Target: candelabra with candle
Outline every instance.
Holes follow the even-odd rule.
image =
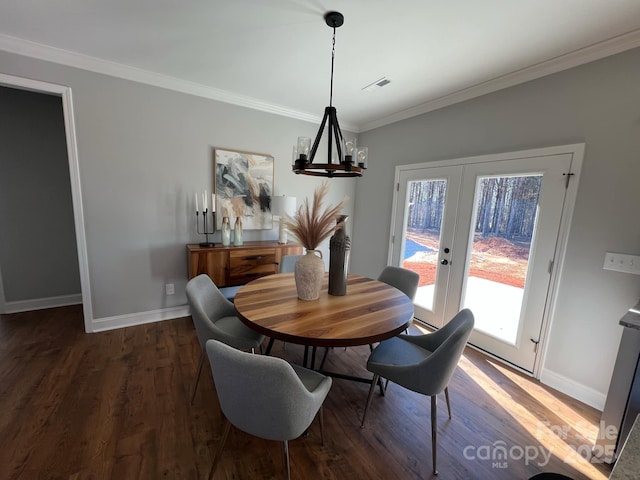
[[[202,196],[203,210],[201,213],[198,207],[198,193],[195,194],[196,225],[197,234],[205,234],[205,242],[200,242],[199,247],[213,247],[215,244],[209,241],[209,235],[213,235],[215,232],[216,219],[215,214],[215,195],[213,192],[211,197],[212,205],[210,211],[208,207],[207,194],[206,189]],[[202,214],[202,219],[200,219],[200,214]]]

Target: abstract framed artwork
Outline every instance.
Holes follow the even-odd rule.
[[[273,216],[269,206],[273,192],[274,162],[273,156],[263,154],[215,148],[214,153],[214,181],[217,204],[216,213],[217,230],[221,229],[223,217],[229,217],[232,225],[236,217],[242,217],[243,226],[245,230],[273,229]]]

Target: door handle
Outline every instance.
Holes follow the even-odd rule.
[[[534,338],[530,338],[531,341],[534,345],[534,353],[537,353],[539,342],[539,340],[535,340]]]
[[[440,263],[443,265],[448,265],[449,263],[450,262],[446,259],[443,259]]]

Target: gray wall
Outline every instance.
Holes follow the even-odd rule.
[[[292,147],[299,135],[315,136],[317,125],[81,70],[0,51],[1,73],[72,87],[91,292],[94,320],[158,310],[186,304],[187,261],[186,244],[204,240],[195,230],[194,191],[213,190],[213,147],[222,147],[275,155],[274,193],[297,196],[299,202],[322,181],[315,178],[296,176],[291,171]],[[329,202],[336,203],[346,195],[353,199],[355,184],[353,180],[332,181]],[[244,239],[278,239],[277,225],[274,230],[245,232]],[[167,282],[175,285],[176,295],[166,296],[164,286]],[[323,112],[323,99],[319,99],[318,116]],[[352,213],[352,200],[347,207],[347,213]],[[219,232],[213,239],[219,241]]]
[[[80,293],[78,262],[62,105],[59,97],[0,87],[0,270],[2,274],[5,301],[12,302],[39,299]]]
[[[637,209],[640,199],[635,183],[640,176],[640,95],[640,49],[635,50],[362,134],[359,143],[370,147],[371,167],[363,179],[332,181],[331,202],[350,196],[348,211],[355,206],[351,271],[375,277],[386,263],[394,165],[581,142],[586,142],[586,155],[570,236],[556,319],[553,325],[546,369],[594,392],[606,393],[621,332],[617,320],[640,295],[640,277],[602,270],[605,250],[638,253],[640,237]],[[291,147],[298,135],[315,136],[316,125],[16,55],[0,51],[1,72],[72,87],[94,319],[131,314],[185,304],[184,288],[187,274],[185,244],[201,239],[194,231],[191,201],[195,190],[211,189],[213,172],[212,149],[216,146],[274,154],[276,159],[275,194],[295,195],[300,199],[310,194],[319,180],[290,174]],[[247,238],[277,238],[277,230],[246,233]],[[164,283],[175,283],[176,296],[164,296]],[[322,113],[324,99],[319,99],[318,112]]]
[[[556,316],[552,327],[545,371],[576,383],[573,387],[606,395],[622,330],[618,323],[620,316],[640,298],[640,276],[603,270],[605,251],[640,254],[640,189],[637,184],[640,176],[640,48],[621,54],[361,134],[358,142],[369,147],[370,169],[357,187],[352,271],[375,276],[387,262],[394,166],[470,156],[584,142],[586,151],[568,244],[565,267],[560,285]]]

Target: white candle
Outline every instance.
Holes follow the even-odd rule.
[[[215,212],[215,195],[216,194],[212,193],[212,212]]]
[[[195,196],[195,208],[197,214],[198,212],[198,201],[197,197],[198,195],[196,191]]]
[[[206,211],[208,209],[207,200],[207,192],[206,189],[203,195],[203,209]]]

